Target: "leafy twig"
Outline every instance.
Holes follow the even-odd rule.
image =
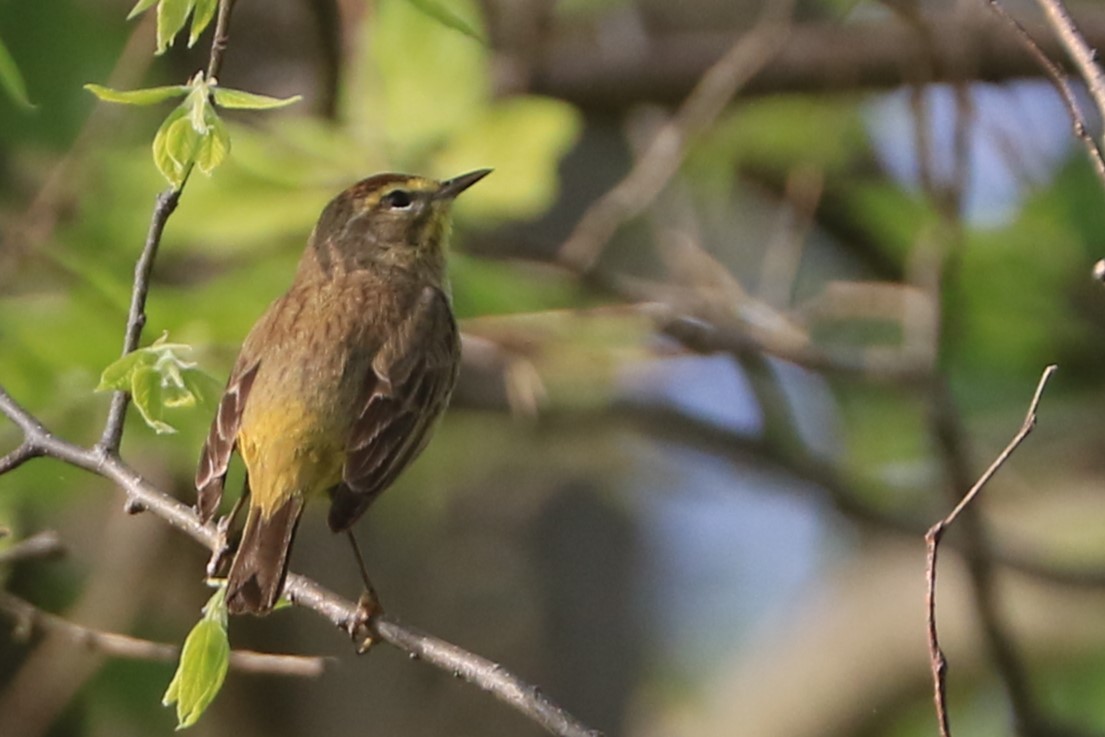
[[[145,307],[148,295],[152,270],[166,222],[177,206],[183,185],[179,188],[170,188],[158,195],[143,250],[136,263],[131,300],[125,332],[122,354],[124,356],[137,349],[146,321]],[[106,454],[116,453],[120,446],[126,410],[130,401],[130,394],[124,391],[116,391],[112,396],[111,404],[99,447]]]
[[[1044,389],[1058,367],[1054,365],[1049,365],[1042,374],[1022,425],[1011,441],[967,492],[949,514],[930,528],[925,536],[927,551],[926,579],[927,583],[926,604],[926,616],[930,664],[933,678],[935,706],[941,737],[951,737],[946,701],[946,683],[947,661],[940,647],[936,622],[936,579],[938,546],[945,532],[974,500],[985,486],[1034,428],[1037,420],[1037,411]]]

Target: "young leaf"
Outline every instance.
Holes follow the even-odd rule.
[[[160,0],[157,11],[157,44],[156,55],[162,55],[171,44],[174,38],[183,27],[192,8],[195,0]]]
[[[178,667],[163,697],[162,704],[168,706],[175,703],[179,729],[194,725],[221,689],[228,668],[230,648],[227,632],[227,616],[224,587],[219,588],[204,607],[204,616],[190,632],[183,646]]]
[[[302,100],[300,95],[282,99],[243,91],[215,86],[213,91],[216,105],[227,109],[272,109],[284,107]]]
[[[218,0],[196,0],[193,12],[191,30],[188,45],[190,49],[193,46],[214,17],[218,4]]]
[[[209,86],[202,80],[196,80],[184,104],[187,106],[192,127],[197,134],[204,135],[208,132],[207,112],[210,106],[209,99]]]
[[[167,342],[164,335],[151,345],[129,353],[106,367],[96,391],[120,390],[129,392],[136,407],[147,424],[159,434],[176,432],[175,428],[163,419],[166,411],[194,406],[208,394],[207,386],[214,381],[202,373],[193,362],[184,360],[180,355],[191,348],[186,345]]]
[[[475,27],[469,23],[439,0],[408,0],[412,5],[427,16],[432,18],[444,26],[459,32],[486,46],[487,42]]]
[[[155,164],[172,186],[179,188],[183,184],[186,174],[190,170],[199,141],[199,137],[190,121],[187,101],[170,112],[156,133],[153,143],[153,152]]]
[[[25,109],[30,109],[34,107],[28,96],[24,80],[14,60],[2,42],[0,42],[0,84],[12,100]]]
[[[129,13],[126,19],[130,20],[151,7],[158,1],[156,0],[139,0]]]
[[[104,101],[133,105],[149,105],[159,103],[169,99],[187,94],[191,88],[184,85],[165,86],[127,91],[116,90],[96,84],[87,84],[83,87]]]
[[[131,385],[130,392],[134,406],[138,409],[146,424],[158,434],[171,434],[177,432],[174,427],[161,419],[165,404],[162,395],[158,373],[148,366],[140,366],[131,374]]]
[[[230,147],[230,141],[229,134],[224,123],[212,109],[208,108],[207,122],[208,128],[207,132],[201,139],[195,158],[196,165],[204,174],[209,175],[228,155]]]

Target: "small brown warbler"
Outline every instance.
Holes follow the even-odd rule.
[[[483,168],[443,182],[402,174],[379,174],[354,184],[326,205],[310,237],[290,289],[267,309],[245,339],[203,448],[195,480],[200,518],[210,520],[219,504],[231,455],[236,447],[245,464],[248,516],[228,574],[226,601],[231,614],[270,612],[282,592],[293,537],[305,504],[314,497],[330,495],[329,525],[334,532],[345,531],[422,451],[450,397],[458,373],[460,345],[450,301],[444,254],[450,226],[450,207],[455,197],[491,172]]]

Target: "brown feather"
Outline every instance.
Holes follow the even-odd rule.
[[[372,362],[373,369],[366,378],[364,406],[350,430],[342,483],[331,492],[332,501],[328,522],[333,531],[346,530],[360,517],[375,498],[415,459],[428,443],[432,428],[447,404],[455,384],[459,362],[459,337],[447,297],[436,287],[426,287],[422,291],[407,321],[381,349]]]
[[[227,607],[230,614],[266,614],[272,609],[281,594],[287,572],[290,549],[304,505],[303,497],[297,495],[290,497],[266,519],[258,507],[250,508],[239,549],[232,563],[227,579]]]
[[[232,374],[221,400],[207,438],[202,449],[195,479],[197,494],[197,509],[202,522],[209,521],[218,507],[223,493],[224,481],[232,454],[235,448],[237,435],[243,411],[259,367],[259,362],[255,362],[246,371],[240,372],[236,369]]]

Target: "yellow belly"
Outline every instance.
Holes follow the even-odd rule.
[[[253,502],[267,519],[289,496],[297,494],[307,498],[323,493],[341,480],[344,457],[343,433],[329,417],[322,416],[299,402],[286,399],[247,413],[238,436],[238,448],[247,468]]]

